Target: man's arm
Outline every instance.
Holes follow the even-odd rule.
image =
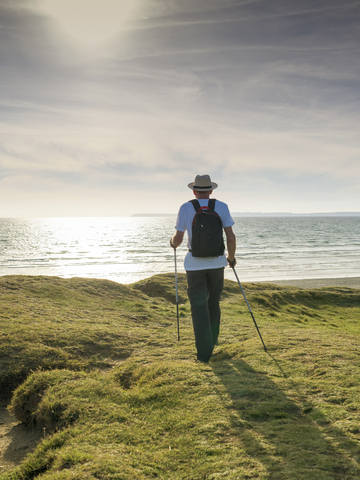
[[[175,249],[182,243],[184,235],[184,232],[177,230],[175,235],[171,238],[170,243],[171,246]]]
[[[225,234],[226,236],[227,250],[228,252],[227,259],[230,266],[235,266],[230,264],[233,263],[235,259],[236,243],[236,237],[233,231],[231,226],[228,227],[224,227]]]

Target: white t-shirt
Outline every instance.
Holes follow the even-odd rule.
[[[221,268],[226,266],[227,262],[225,254],[218,257],[205,258],[193,257],[190,251],[188,252],[184,261],[184,267],[186,271],[192,271],[210,269]],[[194,207],[191,202],[186,202],[180,207],[177,218],[175,229],[182,232],[188,231],[188,241],[187,245],[190,250],[191,245],[192,231],[192,223],[196,212]],[[234,226],[234,221],[231,216],[227,204],[220,201],[216,200],[215,205],[215,211],[220,217],[222,221],[223,227]],[[200,207],[208,206],[208,199],[199,199]]]

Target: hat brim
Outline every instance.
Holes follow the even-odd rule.
[[[202,187],[196,186],[195,187],[195,182],[192,182],[188,184],[188,187],[193,190],[201,192],[203,191],[204,192],[213,190],[217,188],[218,186],[219,185],[214,182],[211,182],[211,186]]]

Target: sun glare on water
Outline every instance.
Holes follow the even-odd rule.
[[[47,275],[58,275],[64,277],[79,277],[110,278],[123,283],[129,283],[158,273],[166,267],[160,268],[158,259],[163,257],[163,250],[165,242],[173,228],[173,219],[168,224],[169,234],[164,229],[164,223],[157,220],[149,219],[122,217],[100,217],[98,218],[43,218],[32,222],[32,230],[28,233],[30,238],[36,238],[36,244],[30,242],[32,247],[27,246],[28,251],[22,253],[28,262],[37,265],[37,273]],[[26,273],[26,263],[18,266],[18,273]]]

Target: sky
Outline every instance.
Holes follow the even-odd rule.
[[[141,213],[176,214],[180,205],[194,196],[187,186],[199,174],[208,174],[219,186],[213,196],[228,203],[232,212],[288,212],[297,213],[360,212],[360,2],[355,0],[127,0],[0,0],[0,217],[105,216],[128,216]]]

